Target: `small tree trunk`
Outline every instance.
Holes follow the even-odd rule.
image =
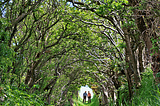
[[[30,70],[27,70],[27,74],[25,80],[25,84],[27,85],[30,79],[31,75]]]
[[[69,97],[71,98],[67,100],[70,102],[70,106],[73,106],[74,103],[72,99],[72,96]]]
[[[139,71],[142,72],[144,71],[144,68],[142,58],[143,55],[142,54],[143,48],[141,43],[139,46],[139,52],[138,56],[139,62]]]
[[[137,87],[139,85],[140,81],[141,80],[139,75],[140,75],[137,69],[137,63],[136,58],[134,52],[131,47],[131,45],[130,41],[131,43],[130,38],[128,32],[126,28],[123,28],[125,38],[126,44],[126,55],[129,55],[127,57],[129,61],[129,64],[131,71],[135,72],[134,73],[134,78],[136,86]]]
[[[124,71],[127,78],[128,86],[129,96],[130,100],[132,96],[132,86],[131,77],[131,73],[128,67],[126,70],[124,66]],[[129,63],[129,58],[127,50],[127,48],[125,48],[125,54],[126,52],[125,59],[126,63]]]

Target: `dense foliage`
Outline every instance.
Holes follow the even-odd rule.
[[[79,88],[83,85],[87,85],[90,87],[96,86],[94,90],[95,96],[93,100],[100,105],[143,105],[159,105],[159,90],[157,87],[160,83],[159,73],[160,69],[160,31],[160,14],[159,10],[160,4],[159,0],[154,0],[150,1],[146,0],[89,0],[82,1],[74,0],[26,0],[2,0],[0,3],[0,81],[0,105],[58,105],[63,106],[68,104],[71,106],[77,102],[82,101],[77,99]]]

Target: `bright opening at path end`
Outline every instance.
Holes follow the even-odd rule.
[[[88,87],[88,85],[84,86],[81,86],[79,93],[79,95],[83,100],[83,93],[86,91],[88,95],[88,91],[90,91],[91,95],[91,100],[93,97],[93,93],[92,89]],[[86,99],[88,102],[88,97]]]

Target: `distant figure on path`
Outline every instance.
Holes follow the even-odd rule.
[[[88,103],[91,103],[91,94],[88,90]]]
[[[86,90],[83,94],[83,104],[85,102],[86,104],[86,97],[88,96],[86,92]]]

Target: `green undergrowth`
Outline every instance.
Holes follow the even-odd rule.
[[[21,88],[15,87],[17,86],[13,86],[5,85],[1,84],[0,87],[0,106],[43,106],[45,105],[44,102],[39,95],[34,93],[32,94],[33,93],[28,94],[28,92]]]
[[[146,68],[146,72],[144,72],[142,76],[142,80],[140,88],[134,92],[134,98],[132,100],[132,106],[159,106],[160,104],[160,92],[158,86],[155,85],[154,81],[153,74],[152,70],[148,68],[147,70]]]
[[[133,87],[133,97],[129,103],[129,101],[127,97],[128,97],[127,85],[126,84],[126,89],[120,90],[121,93],[120,98],[122,98],[118,101],[119,105],[124,106],[160,106],[160,91],[158,87],[158,86],[155,85],[153,74],[152,70],[149,68],[147,68],[145,72],[142,73],[142,77],[141,86],[140,85],[138,89],[134,89]],[[121,99],[124,98],[123,100]]]
[[[152,70],[149,68],[144,72],[142,74],[142,79],[141,84],[138,89],[134,89],[133,87],[133,96],[130,102],[128,99],[128,90],[127,85],[123,85],[123,86],[120,90],[119,88],[120,95],[119,99],[120,98],[117,102],[120,106],[160,106],[160,91],[157,85],[155,85],[153,74]],[[1,84],[0,87],[0,106],[40,106],[47,106],[47,104],[42,100],[43,96],[42,94],[38,92],[36,93],[28,93],[27,89],[24,84],[24,87],[22,87],[22,86],[18,88],[17,86],[10,86],[6,84]],[[91,103],[83,103],[83,101],[81,97],[76,98],[76,96],[73,97],[74,105],[75,106],[99,106],[99,102],[97,97],[94,95],[91,101]],[[113,104],[110,102],[112,104],[108,104],[105,106],[115,106],[115,104]],[[64,106],[71,106],[68,104]],[[159,83],[158,85],[160,85]]]

